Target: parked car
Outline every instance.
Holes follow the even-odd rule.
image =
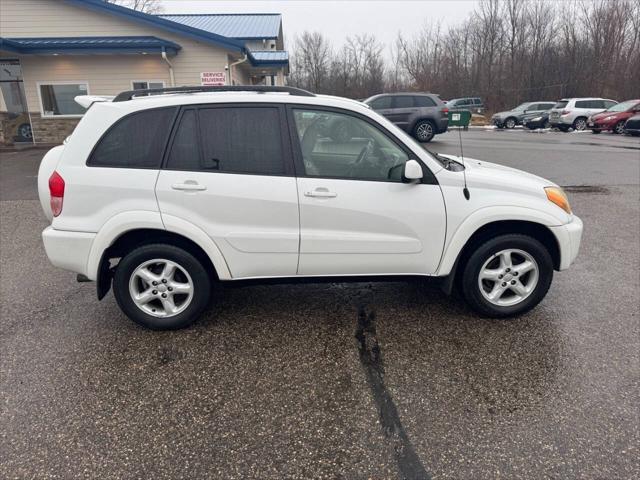
[[[591,116],[588,120],[588,127],[596,134],[608,130],[618,134],[624,133],[624,126],[626,121],[635,114],[640,113],[640,100],[636,99],[619,103],[612,106],[603,112]]]
[[[484,113],[486,109],[482,100],[480,97],[466,97],[462,98],[451,99],[447,103],[447,105],[451,111],[465,110],[469,110],[473,113],[482,114]]]
[[[588,118],[592,115],[599,113],[618,103],[614,100],[598,98],[567,98],[561,100],[551,109],[549,118],[551,126],[566,132],[571,128],[579,131],[584,130],[587,126]]]
[[[547,129],[551,128],[549,120],[549,111],[546,111],[537,116],[529,119],[525,121],[525,127],[531,130],[540,129]]]
[[[627,120],[624,126],[624,132],[633,136],[640,136],[640,114],[636,114]]]
[[[492,122],[496,127],[501,128],[513,129],[515,126],[524,124],[526,120],[537,117],[553,108],[556,102],[548,101],[537,101],[535,102],[526,102],[516,107],[511,110],[497,113],[492,116]]]
[[[432,94],[402,93],[384,94],[372,96],[363,102],[368,105],[374,110],[387,118],[408,133],[421,142],[430,142],[435,135],[446,132],[448,128],[448,109],[438,95]]]
[[[32,130],[30,120],[28,114],[24,113],[17,113],[9,112],[6,119],[2,122],[2,126],[4,129],[5,138],[12,142],[32,142],[33,138]]]
[[[583,227],[560,187],[543,178],[492,163],[429,153],[401,129],[360,102],[315,94],[289,87],[169,87],[164,93],[145,97],[145,90],[120,93],[116,98],[77,97],[77,102],[89,108],[66,143],[50,150],[40,162],[37,192],[50,225],[42,233],[45,251],[53,264],[80,274],[79,281],[95,280],[99,300],[113,287],[115,298],[125,315],[151,329],[178,329],[195,321],[209,303],[213,282],[312,277],[340,281],[402,275],[440,278],[447,293],[458,283],[465,298],[478,313],[493,317],[515,316],[531,309],[543,299],[551,285],[554,270],[567,270],[578,253]]]

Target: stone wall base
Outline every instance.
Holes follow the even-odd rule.
[[[31,113],[31,121],[34,140],[34,143],[61,144],[73,131],[81,118],[44,118],[38,113]]]

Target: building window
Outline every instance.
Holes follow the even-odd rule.
[[[72,83],[39,83],[38,86],[41,104],[41,112],[44,117],[65,116],[80,116],[84,114],[86,109],[74,101],[75,96],[88,94],[88,82],[74,82]]]
[[[133,80],[132,83],[132,87],[134,90],[143,89],[148,89],[165,88],[165,82],[158,80]]]

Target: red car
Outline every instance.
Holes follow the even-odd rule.
[[[614,131],[612,133],[620,134],[624,133],[624,124],[630,117],[640,112],[640,100],[636,99],[626,101],[619,103],[600,113],[594,115],[589,118],[587,126],[596,134],[606,130]]]

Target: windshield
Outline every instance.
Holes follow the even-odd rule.
[[[639,104],[638,100],[630,100],[614,105],[608,109],[607,108],[607,112],[622,112],[630,109]]]
[[[513,109],[513,111],[521,111],[526,109],[532,103],[528,102],[520,105]]]

